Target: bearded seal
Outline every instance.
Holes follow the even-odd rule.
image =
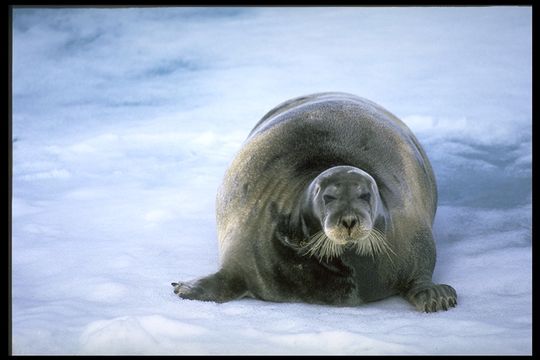
[[[254,127],[227,171],[218,193],[216,207],[221,268],[215,273],[193,281],[172,283],[175,293],[185,299],[221,302],[247,297],[278,302],[300,302],[346,306],[353,306],[400,294],[419,311],[432,312],[448,309],[457,305],[457,293],[450,285],[432,283],[436,252],[432,229],[437,203],[437,188],[432,168],[426,154],[409,128],[393,114],[371,101],[347,93],[320,93],[288,100],[269,111]]]

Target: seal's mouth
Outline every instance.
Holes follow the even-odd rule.
[[[370,235],[371,229],[362,231],[356,231],[353,233],[347,233],[339,229],[329,228],[331,229],[325,229],[324,232],[329,239],[337,244],[342,245],[347,245],[352,243],[361,241],[366,238]]]

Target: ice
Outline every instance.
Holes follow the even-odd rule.
[[[532,174],[532,7],[510,7],[200,8],[16,8],[13,12],[12,95],[13,168],[12,223],[12,353],[16,354],[532,354]],[[438,256],[433,280],[456,287],[459,306],[446,312],[428,314],[416,312],[403,298],[393,297],[359,307],[339,307],[268,302],[246,299],[220,304],[178,299],[169,282],[193,279],[217,271],[219,262],[215,217],[215,195],[227,168],[255,123],[274,106],[290,98],[322,91],[345,91],[373,100],[404,120],[417,135],[433,164],[439,188],[439,205],[434,229]]]

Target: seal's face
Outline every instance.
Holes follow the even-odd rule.
[[[358,181],[355,179],[345,179],[341,181],[336,181],[329,185],[319,191],[318,200],[321,211],[321,220],[324,231],[329,238],[338,244],[343,245],[351,241],[358,241],[367,236],[373,227],[372,218],[374,201],[372,194],[373,190],[371,186],[363,181]]]
[[[350,246],[355,247],[358,253],[373,255],[386,248],[384,236],[380,231],[373,227],[378,213],[379,199],[378,187],[374,179],[367,173],[357,168],[349,166],[337,166],[329,169],[320,174],[310,185],[311,199],[313,214],[320,223],[322,231],[313,235],[308,244],[308,253],[328,258],[339,256],[344,249]]]
[[[359,169],[341,166],[332,168],[321,174],[315,187],[314,199],[316,203],[316,212],[326,236],[340,246],[351,242],[359,241],[368,236],[372,229],[377,209],[376,195],[378,191],[376,183],[371,176]]]

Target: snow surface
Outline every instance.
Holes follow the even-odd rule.
[[[12,350],[14,354],[530,354],[532,350],[531,160],[532,12],[530,7],[402,8],[234,8],[14,9],[13,44]],[[222,176],[254,124],[274,106],[288,98],[321,91],[345,91],[371,99],[401,117],[418,136],[432,162],[438,179],[440,200],[435,227],[438,258],[433,280],[453,285],[459,293],[457,308],[433,314],[419,313],[397,296],[356,308],[274,303],[248,299],[222,304],[183,300],[173,294],[170,282],[201,277],[217,270],[218,262],[214,201]]]

